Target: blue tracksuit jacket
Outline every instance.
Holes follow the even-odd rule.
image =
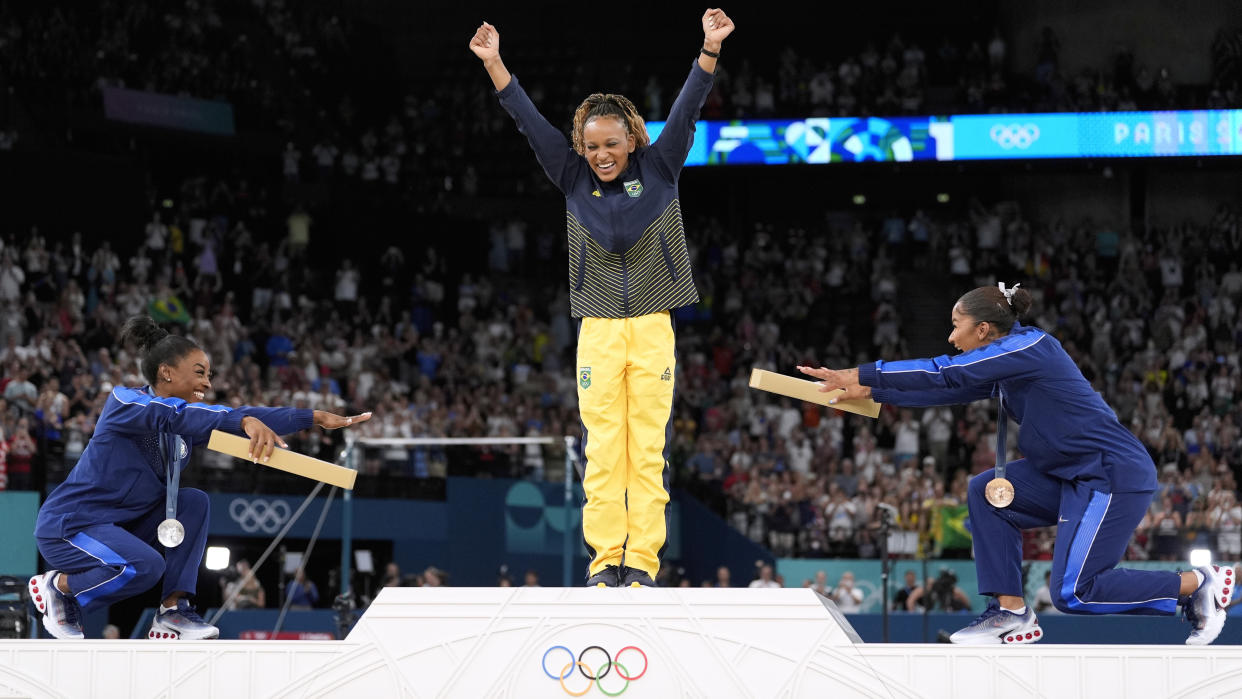
[[[1008,414],[1021,425],[1018,447],[1030,464],[1050,476],[1079,483],[1097,491],[1118,493],[1154,491],[1157,485],[1155,466],[1141,442],[1118,421],[1113,411],[1090,385],[1057,340],[1040,329],[1015,324],[1010,333],[988,345],[954,356],[866,364],[859,367],[859,383],[872,387],[873,400],[907,407],[958,404],[999,395]]]
[[[245,436],[240,427],[243,418],[249,416],[260,420],[278,434],[288,434],[308,428],[313,424],[313,411],[308,409],[244,407],[233,409],[226,406],[187,402],[178,398],[155,397],[148,388],[117,387],[109,396],[89,443],[65,482],[55,488],[40,508],[34,533],[41,538],[65,538],[87,527],[104,523],[123,524],[164,505],[166,490],[165,461],[176,460],[175,468],[183,468],[193,447],[207,441],[213,429]],[[171,453],[172,435],[180,435],[186,448],[176,455]]]

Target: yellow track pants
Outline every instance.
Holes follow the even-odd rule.
[[[654,579],[659,569],[659,559],[666,543],[669,494],[668,444],[671,431],[675,373],[675,334],[668,310],[633,318],[582,318],[578,339],[578,393],[580,414],[584,430],[586,466],[584,480],[583,535],[591,556],[589,576],[609,565],[624,565],[646,571]]]

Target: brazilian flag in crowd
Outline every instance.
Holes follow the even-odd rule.
[[[948,550],[970,549],[972,543],[972,537],[965,523],[968,513],[968,507],[964,505],[940,505],[935,508],[931,526],[931,531],[937,555]]]
[[[158,323],[175,323],[183,325],[187,325],[191,322],[191,318],[183,302],[174,294],[169,294],[168,296],[151,300],[148,305],[148,311],[151,317]]]

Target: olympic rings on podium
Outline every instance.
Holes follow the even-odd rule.
[[[590,669],[585,664],[580,661],[571,661],[565,665],[562,671],[562,675],[558,680],[562,688],[568,695],[576,697],[585,695],[591,688],[590,681],[583,690],[579,692],[571,691],[565,684],[565,678],[572,674],[572,668],[576,665],[581,673],[583,668]]]
[[[623,648],[617,652],[614,663],[619,668],[618,675],[624,679],[631,681],[639,679],[646,673],[649,664],[647,656],[644,651],[636,646],[631,645]],[[628,650],[633,650],[637,652],[642,656],[644,663],[642,671],[633,676],[629,676],[622,674],[622,671],[629,672],[620,663],[621,655]]]
[[[613,658],[602,646],[594,645],[585,648],[576,657],[568,647],[561,645],[548,647],[543,656],[541,662],[542,669],[549,678],[557,680],[566,694],[576,697],[585,695],[593,682],[606,696],[617,696],[625,692],[631,682],[644,676],[649,666],[648,655],[640,648],[633,645],[622,647]],[[634,651],[643,657],[642,671],[630,675],[628,668],[620,662],[621,655],[628,651]],[[547,656],[558,650],[564,651],[569,659],[557,675],[549,671],[547,664]],[[625,681],[625,685],[614,693],[604,689],[601,680],[609,674],[615,666],[617,676]],[[573,673],[575,667],[588,682],[587,686],[579,692],[572,691],[565,682]],[[591,667],[583,660],[590,650],[597,650],[605,655],[606,660],[591,674]]]

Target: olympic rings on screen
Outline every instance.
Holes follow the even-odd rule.
[[[989,131],[989,137],[1003,149],[1007,150],[1015,148],[1022,150],[1029,148],[1040,136],[1040,130],[1038,126],[1032,123],[1021,124],[1014,123],[1010,124],[996,124]]]
[[[588,693],[593,682],[605,696],[618,696],[626,691],[630,683],[643,677],[647,672],[649,665],[648,657],[644,650],[634,645],[624,646],[612,657],[604,647],[597,645],[586,646],[576,657],[568,647],[561,645],[555,645],[548,648],[542,656],[541,668],[548,677],[557,681],[569,696],[579,697]],[[642,670],[632,675],[626,666],[619,661],[624,653],[633,651],[639,654],[643,660]],[[546,659],[556,651],[562,651],[568,656],[567,661],[557,674],[550,671]],[[625,683],[621,688],[612,693],[603,687],[602,680],[616,667],[616,673]],[[580,691],[572,690],[565,682],[574,672],[575,667],[588,682],[585,688]],[[592,674],[592,667],[583,659],[590,650],[596,650],[604,654],[606,658]]]

